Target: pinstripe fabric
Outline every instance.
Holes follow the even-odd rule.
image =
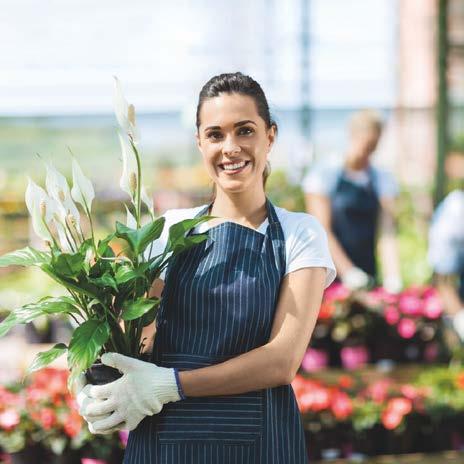
[[[162,302],[157,318],[157,331],[151,360],[161,366],[188,370],[216,364],[265,344],[269,339],[281,281],[285,271],[285,246],[283,232],[272,202],[266,200],[269,224],[265,235],[247,227],[231,222],[222,223],[207,230],[208,239],[173,259],[167,270]],[[190,397],[181,401],[166,404],[159,414],[145,418],[129,436],[124,463],[133,464],[307,464],[307,455],[301,419],[291,385],[277,387],[234,395],[202,397]],[[208,212],[208,206],[197,215]]]

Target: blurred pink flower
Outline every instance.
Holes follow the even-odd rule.
[[[393,430],[399,426],[403,418],[403,415],[402,415],[397,412],[387,408],[382,414],[382,422],[385,428],[389,430]]]
[[[399,321],[397,328],[397,330],[400,336],[407,339],[412,338],[416,332],[416,326],[415,322],[411,319],[408,318],[404,318]]]
[[[400,317],[399,311],[398,310],[396,306],[392,305],[389,305],[385,307],[384,311],[384,315],[386,322],[390,325],[394,325],[399,321]]]
[[[396,398],[392,398],[388,401],[387,408],[398,413],[398,414],[405,415],[411,412],[412,410],[412,403],[410,399],[402,397],[394,397]]]
[[[376,381],[367,387],[366,392],[369,397],[376,403],[383,403],[386,399],[389,390],[392,384],[392,381],[387,379],[383,379]]]
[[[434,295],[425,299],[423,311],[424,316],[430,319],[436,319],[440,317],[443,311],[442,303],[439,297]]]
[[[127,445],[128,440],[129,432],[128,430],[123,430],[119,431],[119,436],[120,440],[124,447],[124,449]]]
[[[303,358],[301,365],[304,371],[310,372],[317,371],[327,367],[329,359],[328,358],[328,354],[326,350],[312,348],[308,348]]]
[[[361,346],[351,346],[343,347],[340,351],[340,355],[343,366],[347,369],[353,370],[363,366],[368,363],[369,357],[369,352],[365,346],[359,345]]]
[[[342,301],[348,298],[350,294],[350,290],[348,289],[339,282],[335,282],[326,289],[324,293],[324,299],[330,301]]]
[[[422,313],[422,309],[423,305],[422,300],[418,297],[414,295],[402,294],[399,300],[399,308],[402,313],[406,315],[413,316],[420,316]]]
[[[20,422],[20,416],[18,412],[16,410],[12,409],[7,409],[0,413],[0,428],[5,429],[3,430],[9,431],[16,427]]]

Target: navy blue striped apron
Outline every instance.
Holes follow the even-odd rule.
[[[208,239],[174,258],[168,267],[162,301],[157,318],[157,331],[154,344],[152,359],[157,365],[188,370],[216,364],[266,344],[269,340],[281,282],[285,272],[285,248],[284,235],[273,205],[266,199],[269,224],[265,235],[251,228],[232,222],[224,222],[207,230]],[[291,384],[235,395],[194,397],[165,405],[159,414],[145,418],[129,436],[124,463],[129,464],[300,464],[308,463],[302,422]],[[208,213],[209,204],[197,216]]]
[[[358,185],[345,178],[343,170],[340,174],[336,188],[331,197],[331,217],[332,229],[343,249],[353,263],[355,265],[374,278],[377,276],[375,252],[377,227],[380,208],[379,198],[373,186],[373,171],[368,169],[369,183],[365,186]]]

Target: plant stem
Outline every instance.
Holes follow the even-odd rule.
[[[94,233],[94,231],[92,219],[90,212],[90,211],[84,198],[84,206],[86,214],[89,220],[89,226],[90,224],[92,242],[95,254],[96,259],[99,258],[98,251],[96,245]]]

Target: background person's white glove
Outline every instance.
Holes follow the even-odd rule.
[[[139,360],[115,353],[104,353],[101,358],[102,363],[115,368],[123,373],[123,377],[105,385],[85,385],[80,394],[79,411],[89,424],[89,430],[93,433],[109,433],[119,429],[134,430],[145,416],[159,413],[165,403],[178,401],[183,398],[175,369],[162,367],[152,363]]]
[[[369,275],[359,268],[354,266],[353,266],[340,277],[344,286],[351,290],[359,290],[364,288],[368,286],[370,280]]]
[[[387,276],[383,281],[383,286],[386,291],[392,294],[395,294],[400,293],[403,287],[403,283],[401,277],[394,275],[390,276]]]

